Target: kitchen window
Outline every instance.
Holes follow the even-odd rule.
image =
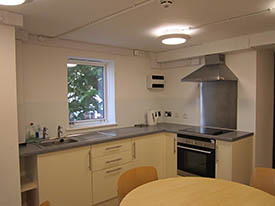
[[[86,59],[72,58],[68,58],[67,65],[67,78],[68,94],[67,96],[68,100],[69,122],[70,128],[75,128],[99,126],[103,126],[112,124],[115,124],[114,97],[114,67],[111,61],[96,60]]]

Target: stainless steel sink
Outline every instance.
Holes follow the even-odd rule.
[[[72,143],[78,142],[78,140],[74,139],[54,139],[52,140],[46,140],[42,142],[39,143],[40,146],[45,146],[43,147],[58,145],[62,145]]]
[[[73,138],[78,140],[81,141],[88,141],[97,139],[101,139],[110,137],[110,135],[106,134],[108,135],[99,132],[95,132],[93,133],[85,134],[81,134],[73,135]]]
[[[117,136],[114,132],[96,132],[99,134],[107,136],[114,136],[112,137]]]

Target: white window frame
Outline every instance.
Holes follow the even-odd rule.
[[[83,58],[68,57],[67,61],[67,65],[68,63],[75,64],[88,65],[95,66],[99,66],[103,67],[104,71],[104,118],[102,119],[84,120],[79,120],[72,123],[71,125],[69,120],[69,130],[79,129],[91,127],[99,127],[103,126],[116,125],[115,118],[115,111],[111,112],[111,114],[109,114],[109,110],[113,110],[115,109],[114,100],[114,85],[110,85],[110,84],[114,84],[114,65],[112,61],[104,60],[85,59]],[[69,102],[68,105],[68,115],[69,113]],[[68,101],[68,94],[67,96],[67,103]]]

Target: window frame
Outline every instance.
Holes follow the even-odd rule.
[[[67,73],[69,68],[68,69],[67,64],[89,65],[94,66],[98,66],[103,67],[103,77],[104,85],[103,83],[104,89],[104,118],[100,119],[99,119],[79,120],[71,122],[69,119],[69,128],[71,129],[75,129],[83,127],[90,127],[94,126],[101,125],[108,123],[108,109],[107,86],[107,63],[101,61],[97,61],[88,59],[81,59],[68,57],[66,63]],[[68,111],[68,115],[70,115],[69,109],[68,94],[68,89],[67,91],[67,99]],[[67,77],[67,89],[68,87],[68,75]]]

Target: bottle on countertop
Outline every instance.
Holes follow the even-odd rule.
[[[28,138],[34,138],[35,136],[35,128],[34,123],[31,122],[29,125],[28,130]]]
[[[36,131],[35,133],[36,135],[35,134],[36,138],[42,138],[42,130],[40,124],[37,124],[36,127]]]

